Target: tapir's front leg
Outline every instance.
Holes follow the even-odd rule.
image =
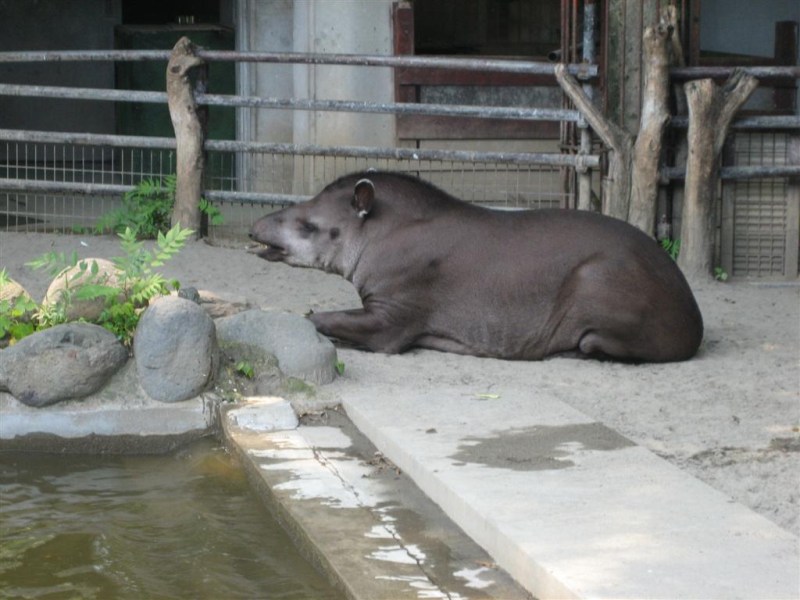
[[[410,334],[401,326],[390,323],[382,315],[362,309],[351,309],[353,310],[313,313],[308,317],[314,324],[317,330],[324,335],[365,347],[375,352],[393,354],[401,352],[408,348],[413,343],[416,336]]]

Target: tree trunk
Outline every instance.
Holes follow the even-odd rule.
[[[691,280],[709,279],[712,275],[714,240],[714,225],[713,204],[718,181],[720,155],[732,118],[759,84],[755,78],[737,70],[720,89],[711,79],[698,80],[687,82],[684,87],[688,104],[689,122],[687,135],[688,151],[681,233],[681,247],[678,262],[685,275]]]
[[[203,189],[205,163],[204,144],[207,120],[207,110],[197,105],[195,101],[192,76],[196,76],[197,86],[204,89],[206,63],[194,54],[195,48],[188,38],[183,37],[176,44],[172,51],[167,68],[167,90],[169,109],[177,143],[176,160],[177,176],[175,202],[171,221],[173,226],[177,224],[195,231],[195,235],[199,234],[201,223],[201,216],[199,204]]]
[[[644,33],[644,85],[640,127],[633,150],[633,162],[630,207],[628,217],[629,222],[652,237],[654,231],[657,205],[659,172],[664,131],[670,118],[668,104],[669,92],[670,41],[675,24],[669,22],[670,15],[674,16],[674,11],[665,11],[658,26],[647,28]]]

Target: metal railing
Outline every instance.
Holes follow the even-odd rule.
[[[588,153],[572,154],[525,152],[497,152],[352,146],[334,146],[215,140],[208,139],[203,145],[207,153],[236,156],[277,156],[288,162],[298,156],[315,156],[337,160],[383,161],[392,166],[402,165],[406,170],[438,176],[447,169],[463,172],[467,165],[480,165],[479,169],[514,171],[510,179],[534,178],[536,173],[549,172],[558,180],[560,171],[568,169],[586,174],[600,166],[600,156]],[[555,108],[512,107],[390,103],[209,94],[196,90],[195,98],[198,105],[314,111],[338,111],[382,114],[576,122],[580,120],[578,111]],[[499,60],[390,56],[322,55],[289,53],[239,52],[198,50],[196,55],[205,60],[378,67],[452,68],[510,73],[552,74],[555,67],[552,63]],[[35,170],[7,164],[0,180],[0,190],[17,193],[114,196],[132,188],[132,184],[119,174],[99,182],[81,175],[54,172],[52,178],[29,177]],[[51,132],[2,129],[0,133],[0,143],[36,145],[67,145],[72,147],[176,151],[175,138]],[[0,95],[9,96],[118,102],[167,103],[166,92],[101,89],[0,83]],[[224,204],[259,204],[282,205],[308,198],[312,190],[282,189],[265,191],[238,175],[228,173],[223,183],[207,180],[205,196],[208,200]],[[115,51],[13,52],[0,53],[0,63],[28,63],[48,61],[166,61],[170,51]],[[489,198],[467,193],[474,200],[498,203],[515,202],[522,206],[564,206],[575,203],[554,191],[547,181],[542,203],[531,204],[536,194],[529,190],[504,190]],[[569,65],[569,71],[584,82],[597,75],[596,65]]]

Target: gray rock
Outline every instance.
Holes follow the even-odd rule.
[[[231,342],[255,346],[277,357],[280,369],[284,374],[317,384],[324,384],[333,381],[335,376],[336,350],[330,340],[318,334],[313,324],[305,318],[296,315],[255,309],[243,312],[216,320],[217,334],[221,342]]]
[[[0,351],[0,390],[6,390],[24,404],[35,407],[41,407],[66,399],[82,398],[99,390],[117,370],[123,366],[128,358],[128,352],[112,333],[97,325],[75,322],[56,326],[30,335],[9,348]]]
[[[205,311],[192,301],[174,296],[166,296],[152,303],[141,316],[134,338],[134,357],[141,386],[151,398],[164,402],[179,402],[195,396],[204,390],[213,380],[218,362],[218,349],[214,322]]]

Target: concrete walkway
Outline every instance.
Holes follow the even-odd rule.
[[[771,599],[800,597],[800,556],[797,538],[748,509],[561,402],[513,392],[467,397],[449,387],[405,394],[402,398],[352,390],[343,399],[344,409],[357,427],[505,569],[538,598],[714,598]]]

